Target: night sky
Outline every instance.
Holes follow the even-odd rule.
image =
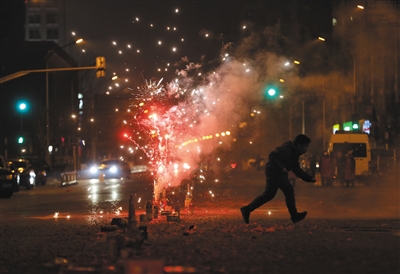
[[[311,37],[330,32],[330,23],[331,1],[143,1],[67,1],[67,40],[83,38],[86,42],[66,49],[83,66],[90,62],[96,56],[105,55],[109,69],[108,74],[115,73],[124,78],[140,84],[143,80],[142,75],[146,78],[165,78],[170,80],[175,76],[175,71],[184,68],[187,62],[182,62],[182,58],[190,62],[201,63],[204,68],[211,68],[221,49],[229,43],[238,43],[252,32],[261,31],[266,26],[271,26],[279,22],[285,35],[290,35],[288,29],[297,23],[307,27]],[[20,41],[24,39],[24,1],[2,1],[1,10],[1,32],[2,40]]]
[[[121,74],[128,67],[130,73],[123,75],[132,78],[141,79],[141,71],[146,78],[173,75],[175,70],[181,68],[178,63],[182,57],[187,57],[191,62],[207,64],[217,57],[222,47],[231,42],[237,43],[252,31],[259,31],[268,25],[274,25],[279,21],[284,29],[286,24],[293,24],[293,18],[309,27],[312,35],[318,35],[329,31],[331,1],[285,1],[286,5],[282,5],[283,1],[249,1],[250,5],[243,1],[68,1],[67,6],[67,32],[71,41],[79,37],[84,39],[85,43],[78,46],[74,49],[69,46],[68,51],[81,63],[89,62],[88,58],[99,55],[104,55],[112,71]],[[2,1],[2,39],[12,39],[17,41],[23,39],[24,5],[21,1]],[[83,48],[86,52],[86,58],[79,53]],[[73,31],[76,35],[72,36]]]
[[[287,1],[288,5],[282,5],[282,1],[261,1],[260,8],[252,5],[258,1],[248,1],[252,4],[248,6],[244,1],[81,1],[68,4],[68,16],[69,20],[67,33],[75,32],[77,37],[85,38],[86,43],[78,47],[86,49],[86,54],[104,55],[108,61],[113,72],[125,78],[141,79],[141,73],[147,78],[155,77],[160,78],[174,75],[176,69],[182,69],[185,62],[181,62],[181,57],[187,57],[189,62],[200,63],[204,66],[211,63],[220,53],[221,48],[228,43],[238,43],[252,31],[261,31],[265,26],[275,24],[280,20],[283,28],[288,24],[293,24],[292,20],[296,14],[299,21],[308,25],[315,35],[329,31],[329,22],[330,1],[302,3],[292,4],[298,1]],[[83,57],[77,56],[78,61]],[[125,73],[128,67],[129,72]]]

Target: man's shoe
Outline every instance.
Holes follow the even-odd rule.
[[[293,223],[295,223],[299,222],[305,218],[307,214],[307,211],[303,212],[299,212],[295,215],[292,216],[291,219]]]
[[[249,224],[250,211],[249,211],[244,207],[240,208],[240,210],[242,215],[243,221],[246,223],[244,224]]]

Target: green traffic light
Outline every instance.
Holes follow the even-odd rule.
[[[272,97],[276,95],[276,90],[274,88],[270,88],[270,90],[269,88],[267,92],[268,94],[268,95]]]
[[[24,101],[19,101],[18,103],[17,101],[16,107],[17,111],[22,114],[25,113],[29,112],[29,110],[30,106],[28,102]]]
[[[18,143],[21,144],[24,142],[24,138],[23,137],[19,137],[18,139]]]
[[[24,103],[22,103],[19,105],[19,109],[22,111],[26,109],[27,105]]]
[[[266,86],[265,85],[264,92],[264,96],[267,98],[271,99],[275,99],[279,94],[279,90],[275,85],[271,84],[270,84]]]

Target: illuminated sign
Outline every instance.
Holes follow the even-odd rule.
[[[351,131],[352,127],[352,122],[350,121],[348,122],[343,123],[343,130],[346,131]]]
[[[368,120],[364,120],[363,124],[362,125],[362,131],[365,133],[370,134],[370,130],[372,125],[370,121]]]
[[[333,127],[333,134],[337,133],[335,132],[339,130],[340,130],[340,124],[334,124]]]

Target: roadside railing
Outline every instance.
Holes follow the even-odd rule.
[[[69,172],[64,172],[60,174],[61,178],[61,186],[67,186],[72,184],[76,184],[77,182],[77,171],[73,171]]]

